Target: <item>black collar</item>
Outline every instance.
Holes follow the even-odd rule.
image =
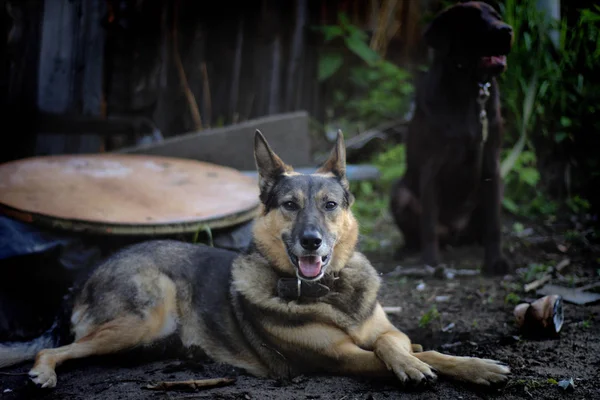
[[[311,299],[316,300],[326,295],[335,290],[335,286],[336,282],[339,277],[329,274],[325,274],[320,280],[312,282],[303,281],[296,277],[286,277],[278,279],[277,288],[277,293],[279,297],[285,300],[290,301],[302,299]]]

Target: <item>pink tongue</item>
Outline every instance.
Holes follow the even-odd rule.
[[[303,276],[308,277],[314,277],[318,275],[321,271],[322,262],[321,261],[321,257],[317,256],[303,256],[299,258],[299,268]]]
[[[482,57],[482,62],[484,66],[488,67],[494,65],[499,65],[497,64],[504,65],[506,62],[506,56],[502,55],[503,56],[494,56]]]

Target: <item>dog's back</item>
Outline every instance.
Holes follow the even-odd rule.
[[[124,324],[132,324],[125,330],[138,337],[134,341],[142,344],[174,334],[177,330],[185,347],[199,347],[212,359],[227,360],[242,360],[236,364],[256,371],[256,367],[245,366],[243,360],[252,357],[236,318],[229,290],[232,262],[238,254],[227,250],[169,240],[161,240],[136,244],[114,255],[91,275],[76,298],[71,321],[76,342],[105,324],[120,321]]]

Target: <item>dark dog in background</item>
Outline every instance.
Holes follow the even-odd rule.
[[[494,78],[506,69],[506,57],[512,46],[512,27],[503,22],[494,8],[482,2],[465,2],[449,7],[436,16],[425,31],[425,41],[435,51],[432,64],[417,86],[415,113],[410,125],[407,140],[407,170],[405,176],[394,185],[391,197],[391,210],[398,226],[405,236],[407,247],[421,248],[423,262],[434,266],[439,263],[439,243],[458,238],[469,240],[481,239],[485,250],[484,272],[494,274],[506,273],[509,265],[502,253],[500,219],[502,191],[499,162],[502,132],[498,84]]]

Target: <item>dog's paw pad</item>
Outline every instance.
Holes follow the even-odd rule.
[[[33,368],[28,374],[30,379],[37,387],[44,388],[54,388],[57,383],[57,376],[54,370],[48,367]]]

